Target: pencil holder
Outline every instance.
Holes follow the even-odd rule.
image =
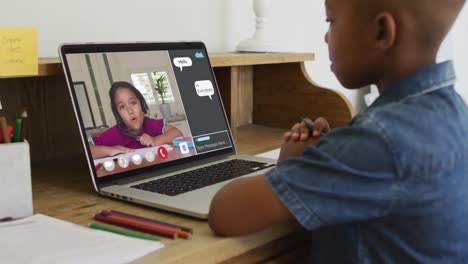
[[[12,218],[26,217],[32,215],[33,211],[32,196],[31,175],[30,158],[29,145],[27,141],[22,142],[1,144],[0,145],[0,192],[1,196],[0,203],[0,219],[11,217]]]

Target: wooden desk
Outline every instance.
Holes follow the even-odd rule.
[[[40,61],[39,76],[30,76],[0,79],[0,97],[7,116],[12,120],[19,112],[21,106],[29,106],[30,125],[28,131],[33,167],[32,181],[35,213],[42,213],[72,222],[84,225],[91,221],[92,215],[102,209],[111,209],[120,210],[194,228],[195,234],[191,240],[161,240],[166,244],[166,248],[141,259],[140,263],[153,263],[157,261],[164,263],[252,262],[265,261],[284,254],[304,245],[305,236],[298,233],[299,227],[291,224],[279,225],[249,236],[234,238],[222,238],[214,236],[206,222],[99,196],[93,191],[83,157],[79,135],[61,67],[57,59],[45,59]],[[332,127],[343,125],[351,119],[351,106],[344,96],[334,91],[318,87],[305,73],[304,62],[315,59],[313,54],[211,54],[211,61],[236,140],[239,152],[246,154],[258,153],[280,147],[282,133],[302,116],[316,117],[323,116],[328,119]],[[295,262],[287,257],[285,262]]]
[[[34,209],[35,213],[42,213],[78,224],[85,225],[93,221],[92,215],[103,209],[114,209],[194,228],[194,235],[190,240],[180,239],[174,240],[161,238],[166,247],[142,258],[136,263],[216,263],[220,262],[239,263],[250,263],[269,260],[279,257],[286,258],[284,263],[288,263],[298,256],[289,254],[300,248],[304,247],[307,233],[299,233],[300,227],[294,224],[278,225],[248,236],[233,238],[222,238],[214,235],[205,221],[185,217],[159,210],[115,200],[97,195],[93,189],[83,157],[79,156],[73,159],[57,160],[35,164],[32,177],[33,187]],[[283,129],[267,129],[260,127],[251,126],[240,128],[239,134],[244,143],[239,145],[241,152],[247,154],[264,151],[263,147],[272,148],[278,147]],[[267,140],[263,146],[253,147],[253,143],[269,137],[273,140]]]

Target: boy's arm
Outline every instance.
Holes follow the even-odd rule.
[[[232,182],[223,187],[215,196],[212,201],[208,220],[211,228],[216,234],[224,236],[231,236],[242,235],[252,233],[274,224],[277,223],[289,221],[293,219],[292,215],[275,194],[263,175],[253,176],[254,177],[243,178]]]
[[[215,233],[226,236],[230,236],[241,235],[255,232],[273,224],[293,220],[293,216],[276,195],[263,175],[239,179],[232,182],[223,187],[215,196],[212,201],[209,216],[209,224]],[[311,142],[298,142],[290,141],[283,144],[280,155],[279,162],[289,157],[297,156],[301,155],[305,148]]]

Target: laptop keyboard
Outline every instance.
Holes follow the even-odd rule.
[[[239,177],[245,175],[270,167],[275,166],[273,164],[237,159],[235,159],[198,169],[151,181],[132,186],[130,187],[134,188],[170,196],[173,196],[198,189],[221,182]]]

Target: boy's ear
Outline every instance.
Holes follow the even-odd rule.
[[[386,12],[382,12],[377,15],[375,19],[376,30],[375,33],[375,39],[377,47],[383,50],[386,50],[390,48],[394,45],[396,39],[397,29],[396,21],[394,17],[391,13]]]

